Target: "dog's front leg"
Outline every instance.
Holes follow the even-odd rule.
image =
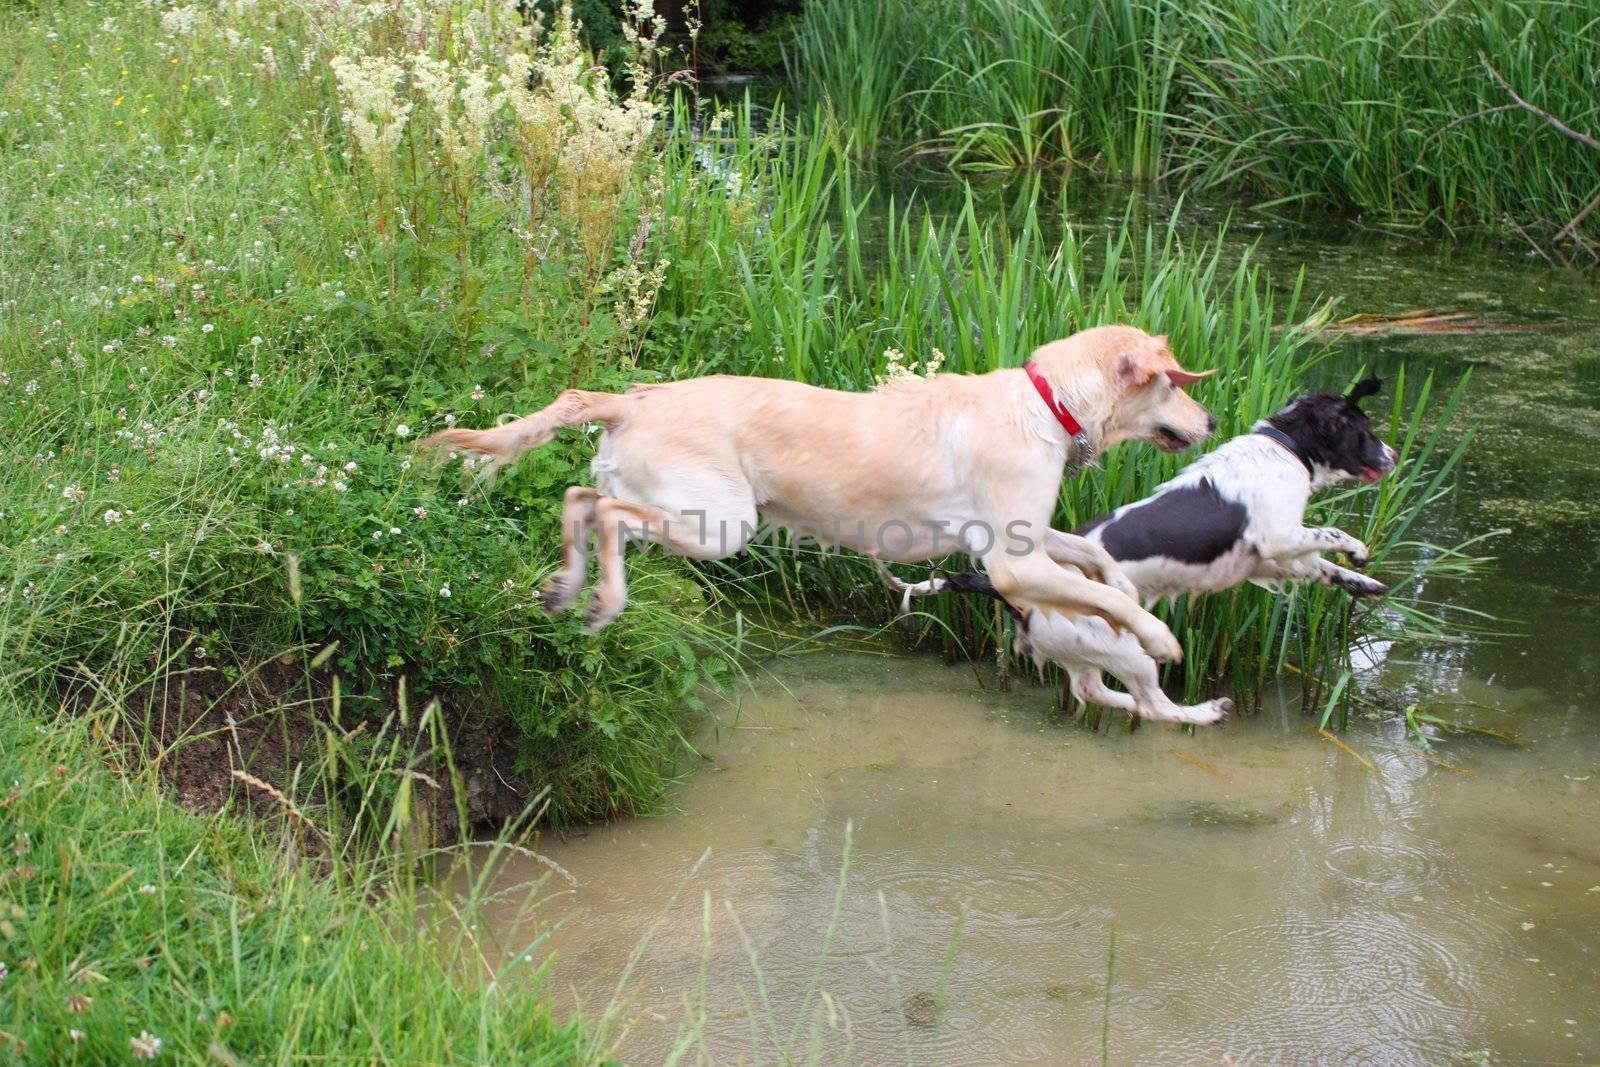
[[[1369,557],[1368,549],[1362,541],[1335,527],[1296,527],[1281,533],[1275,532],[1261,539],[1256,546],[1260,555],[1265,560],[1286,560],[1325,551],[1342,551],[1358,566],[1364,565]]]
[[[1098,543],[1084,537],[1051,529],[1045,534],[1044,545],[1046,552],[1055,562],[1076,567],[1122,593],[1137,602],[1141,599],[1138,590],[1125,575],[1117,561]]]
[[[1029,610],[1054,611],[1066,616],[1093,615],[1104,619],[1115,627],[1132,633],[1150,656],[1159,661],[1177,661],[1182,659],[1182,647],[1165,624],[1124,593],[1062,567],[1037,546],[1034,551],[1016,555],[1009,549],[994,550],[984,557],[985,566],[995,588],[1012,606],[1025,613]]]
[[[1343,589],[1356,597],[1377,597],[1389,591],[1387,586],[1365,575],[1339,566],[1317,555],[1291,560],[1260,560],[1249,578],[1257,583],[1289,581],[1315,580],[1326,586]]]

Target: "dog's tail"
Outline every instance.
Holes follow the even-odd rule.
[[[936,576],[917,583],[907,583],[893,574],[881,560],[875,560],[876,567],[884,583],[893,591],[901,594],[901,613],[909,612],[912,597],[932,595],[945,591],[972,593],[1003,599],[987,576],[979,572],[959,572],[942,576]]]
[[[608,428],[623,418],[631,404],[629,396],[601,392],[571,389],[561,393],[553,403],[541,410],[487,430],[456,428],[440,431],[422,441],[419,448],[436,451],[447,448],[473,452],[487,457],[490,472],[516,461],[526,452],[551,440],[558,429],[593,422],[604,423]]]

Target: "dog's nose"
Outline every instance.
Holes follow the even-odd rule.
[[[1208,433],[1216,431],[1217,426],[1217,418],[1212,414],[1208,414],[1207,429]]]
[[[1386,443],[1383,446],[1383,452],[1386,465],[1386,469],[1392,469],[1397,465],[1398,455],[1396,451]]]

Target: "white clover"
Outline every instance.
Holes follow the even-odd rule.
[[[396,436],[403,438],[408,437],[411,432],[411,427],[405,423],[399,423],[394,430]]]
[[[451,590],[448,584],[441,586],[438,592],[439,597],[447,599],[451,597]]]
[[[142,1030],[137,1038],[129,1037],[133,1058],[148,1060],[154,1059],[159,1053],[162,1043],[160,1039],[146,1031]]]
[[[123,519],[123,515],[120,511],[113,509],[109,509],[104,512],[103,519],[106,526],[112,526],[120,523]]]

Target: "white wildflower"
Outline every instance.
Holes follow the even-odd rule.
[[[396,150],[413,106],[403,95],[404,68],[392,59],[378,56],[360,56],[353,59],[340,56],[332,58],[331,65],[338,90],[345,104],[342,116],[363,155],[376,172],[386,175],[392,168]]]
[[[161,15],[162,32],[168,36],[186,36],[193,32],[198,13],[198,9],[193,5],[171,8]]]

